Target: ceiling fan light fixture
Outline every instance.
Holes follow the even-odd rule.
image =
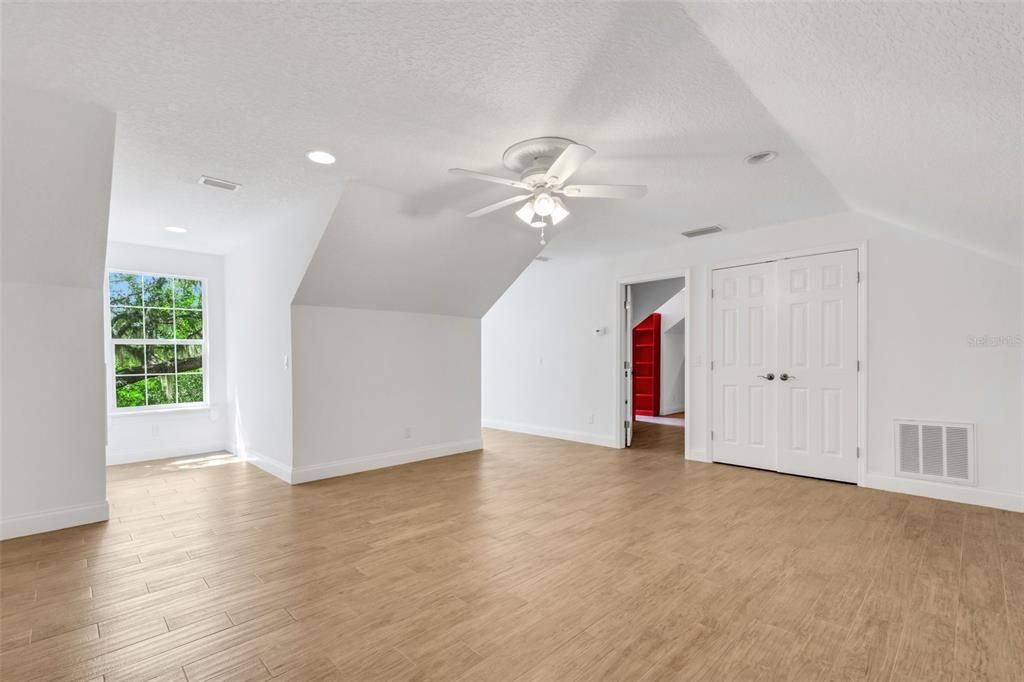
[[[532,200],[527,202],[519,209],[515,213],[516,216],[525,223],[532,226],[535,213]]]
[[[555,207],[555,201],[551,194],[544,192],[540,192],[533,200],[533,210],[539,215],[545,217],[551,215]]]
[[[569,215],[570,213],[560,198],[556,197],[554,199],[554,206],[550,214],[551,221],[552,225],[557,225]]]
[[[543,218],[538,217],[530,223],[531,227],[540,229],[546,227],[547,225]]]

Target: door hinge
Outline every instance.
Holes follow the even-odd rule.
[[[714,368],[714,361],[711,361],[710,366],[710,368],[713,372]]]
[[[627,420],[625,420],[624,423],[624,428],[628,430],[630,427],[630,422]]]
[[[711,292],[711,298],[713,299],[715,296],[715,291],[712,287]]]
[[[862,274],[859,270],[857,273],[857,283],[860,283],[862,278]]]
[[[861,372],[861,361],[859,360],[857,360],[857,364],[856,365],[858,373],[860,370]]]
[[[710,433],[710,438],[713,442],[714,438],[714,433],[712,430]]]
[[[856,450],[856,458],[859,459],[860,459],[860,454],[861,450],[860,447],[857,447]]]

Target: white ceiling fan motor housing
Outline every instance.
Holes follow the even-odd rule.
[[[537,137],[515,143],[506,149],[502,157],[503,165],[510,170],[519,174],[522,181],[531,185],[544,185],[547,171],[567,147],[575,143],[572,139],[558,137]]]

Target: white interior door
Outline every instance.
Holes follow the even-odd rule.
[[[857,482],[857,427],[858,423],[857,330],[858,309],[857,286],[858,256],[857,251],[846,251],[779,261],[779,355],[777,389],[779,393],[779,430],[778,463],[780,471],[849,482]]]
[[[777,322],[776,263],[766,263],[713,271],[713,342],[712,363],[713,423],[713,457],[715,461],[774,470],[776,463],[776,400],[775,381],[772,373],[776,362]]]
[[[849,482],[857,482],[858,373],[858,255],[856,251],[843,251],[713,271],[712,453],[714,461]]]

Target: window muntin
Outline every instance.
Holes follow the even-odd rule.
[[[194,406],[206,403],[205,282],[200,279],[165,275],[117,271],[108,273],[108,301],[113,373],[113,408],[118,411],[179,406]]]

